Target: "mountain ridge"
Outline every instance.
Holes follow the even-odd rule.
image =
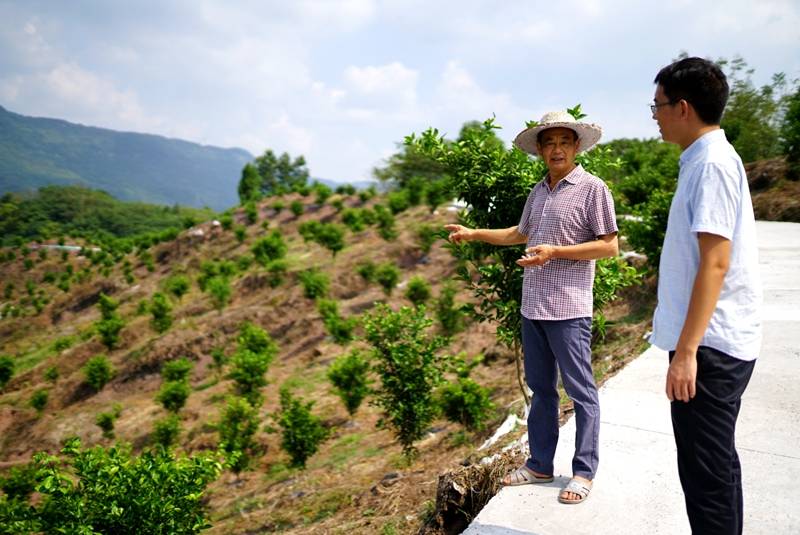
[[[238,148],[222,148],[154,134],[127,132],[79,124],[56,118],[32,117],[15,113],[0,105],[0,193],[31,190],[41,186],[77,184],[106,191],[118,199],[164,204],[178,204],[222,210],[238,203],[236,190],[242,167],[254,157],[246,150]]]

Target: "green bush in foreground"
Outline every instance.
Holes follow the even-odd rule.
[[[223,465],[211,453],[182,458],[165,449],[144,452],[138,457],[132,456],[130,446],[97,447],[83,450],[79,439],[69,439],[58,458],[42,452],[35,455],[30,469],[35,470],[36,491],[40,496],[34,503],[25,497],[0,499],[0,516],[3,526],[11,532],[73,533],[77,534],[110,533],[120,534],[149,533],[193,534],[210,527],[203,503],[206,486],[218,477]]]
[[[425,431],[437,414],[438,408],[434,399],[434,389],[443,381],[443,373],[447,360],[436,353],[446,344],[444,338],[427,334],[433,321],[426,317],[424,305],[416,308],[402,307],[396,312],[384,304],[378,304],[370,315],[366,316],[364,322],[365,338],[372,346],[372,357],[375,371],[381,379],[381,386],[375,393],[375,404],[382,409],[382,425],[390,426],[401,443],[405,457],[411,457],[416,452],[413,443],[423,437]]]

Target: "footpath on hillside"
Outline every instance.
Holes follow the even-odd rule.
[[[570,478],[575,429],[573,418],[562,427],[555,462],[556,480],[550,484],[504,488],[488,503],[464,533],[468,535],[571,534],[690,534],[677,472],[676,453],[670,419],[669,403],[663,391],[668,356],[653,346],[600,388],[601,415],[600,464],[592,493],[584,504],[566,506],[557,502],[557,494]],[[800,223],[757,222],[761,273],[764,286],[764,337],[761,354],[743,400],[735,438],[742,463],[745,517],[744,534],[800,534],[800,508],[797,504],[797,482],[800,477],[800,351]]]

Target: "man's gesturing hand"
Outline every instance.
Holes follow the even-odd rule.
[[[670,401],[677,400],[687,402],[696,395],[696,379],[697,367],[696,352],[682,352],[676,351],[671,362],[667,373],[666,384],[666,394]]]
[[[555,251],[553,246],[546,244],[541,244],[526,249],[526,254],[515,262],[522,267],[527,267],[540,266],[545,264],[552,259]]]
[[[464,241],[471,241],[471,236],[472,230],[465,227],[461,225],[455,224],[449,224],[444,226],[444,229],[449,232],[448,240],[454,243],[460,243]]]

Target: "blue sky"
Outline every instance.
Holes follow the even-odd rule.
[[[365,0],[215,1],[14,1],[0,0],[0,106],[25,115],[56,117],[88,125],[159,134],[219,146],[244,148],[257,155],[267,148],[306,157],[312,175],[340,181],[369,179],[371,169],[396,150],[405,135],[433,126],[454,136],[465,121],[496,116],[504,139],[510,141],[528,119],[538,119],[544,112],[581,103],[590,120],[604,127],[604,139],[658,136],[648,110],[656,72],[682,51],[709,58],[742,56],[755,71],[753,81],[760,85],[781,70],[791,79],[800,78],[800,4],[797,0],[636,2],[619,0],[504,1]]]

